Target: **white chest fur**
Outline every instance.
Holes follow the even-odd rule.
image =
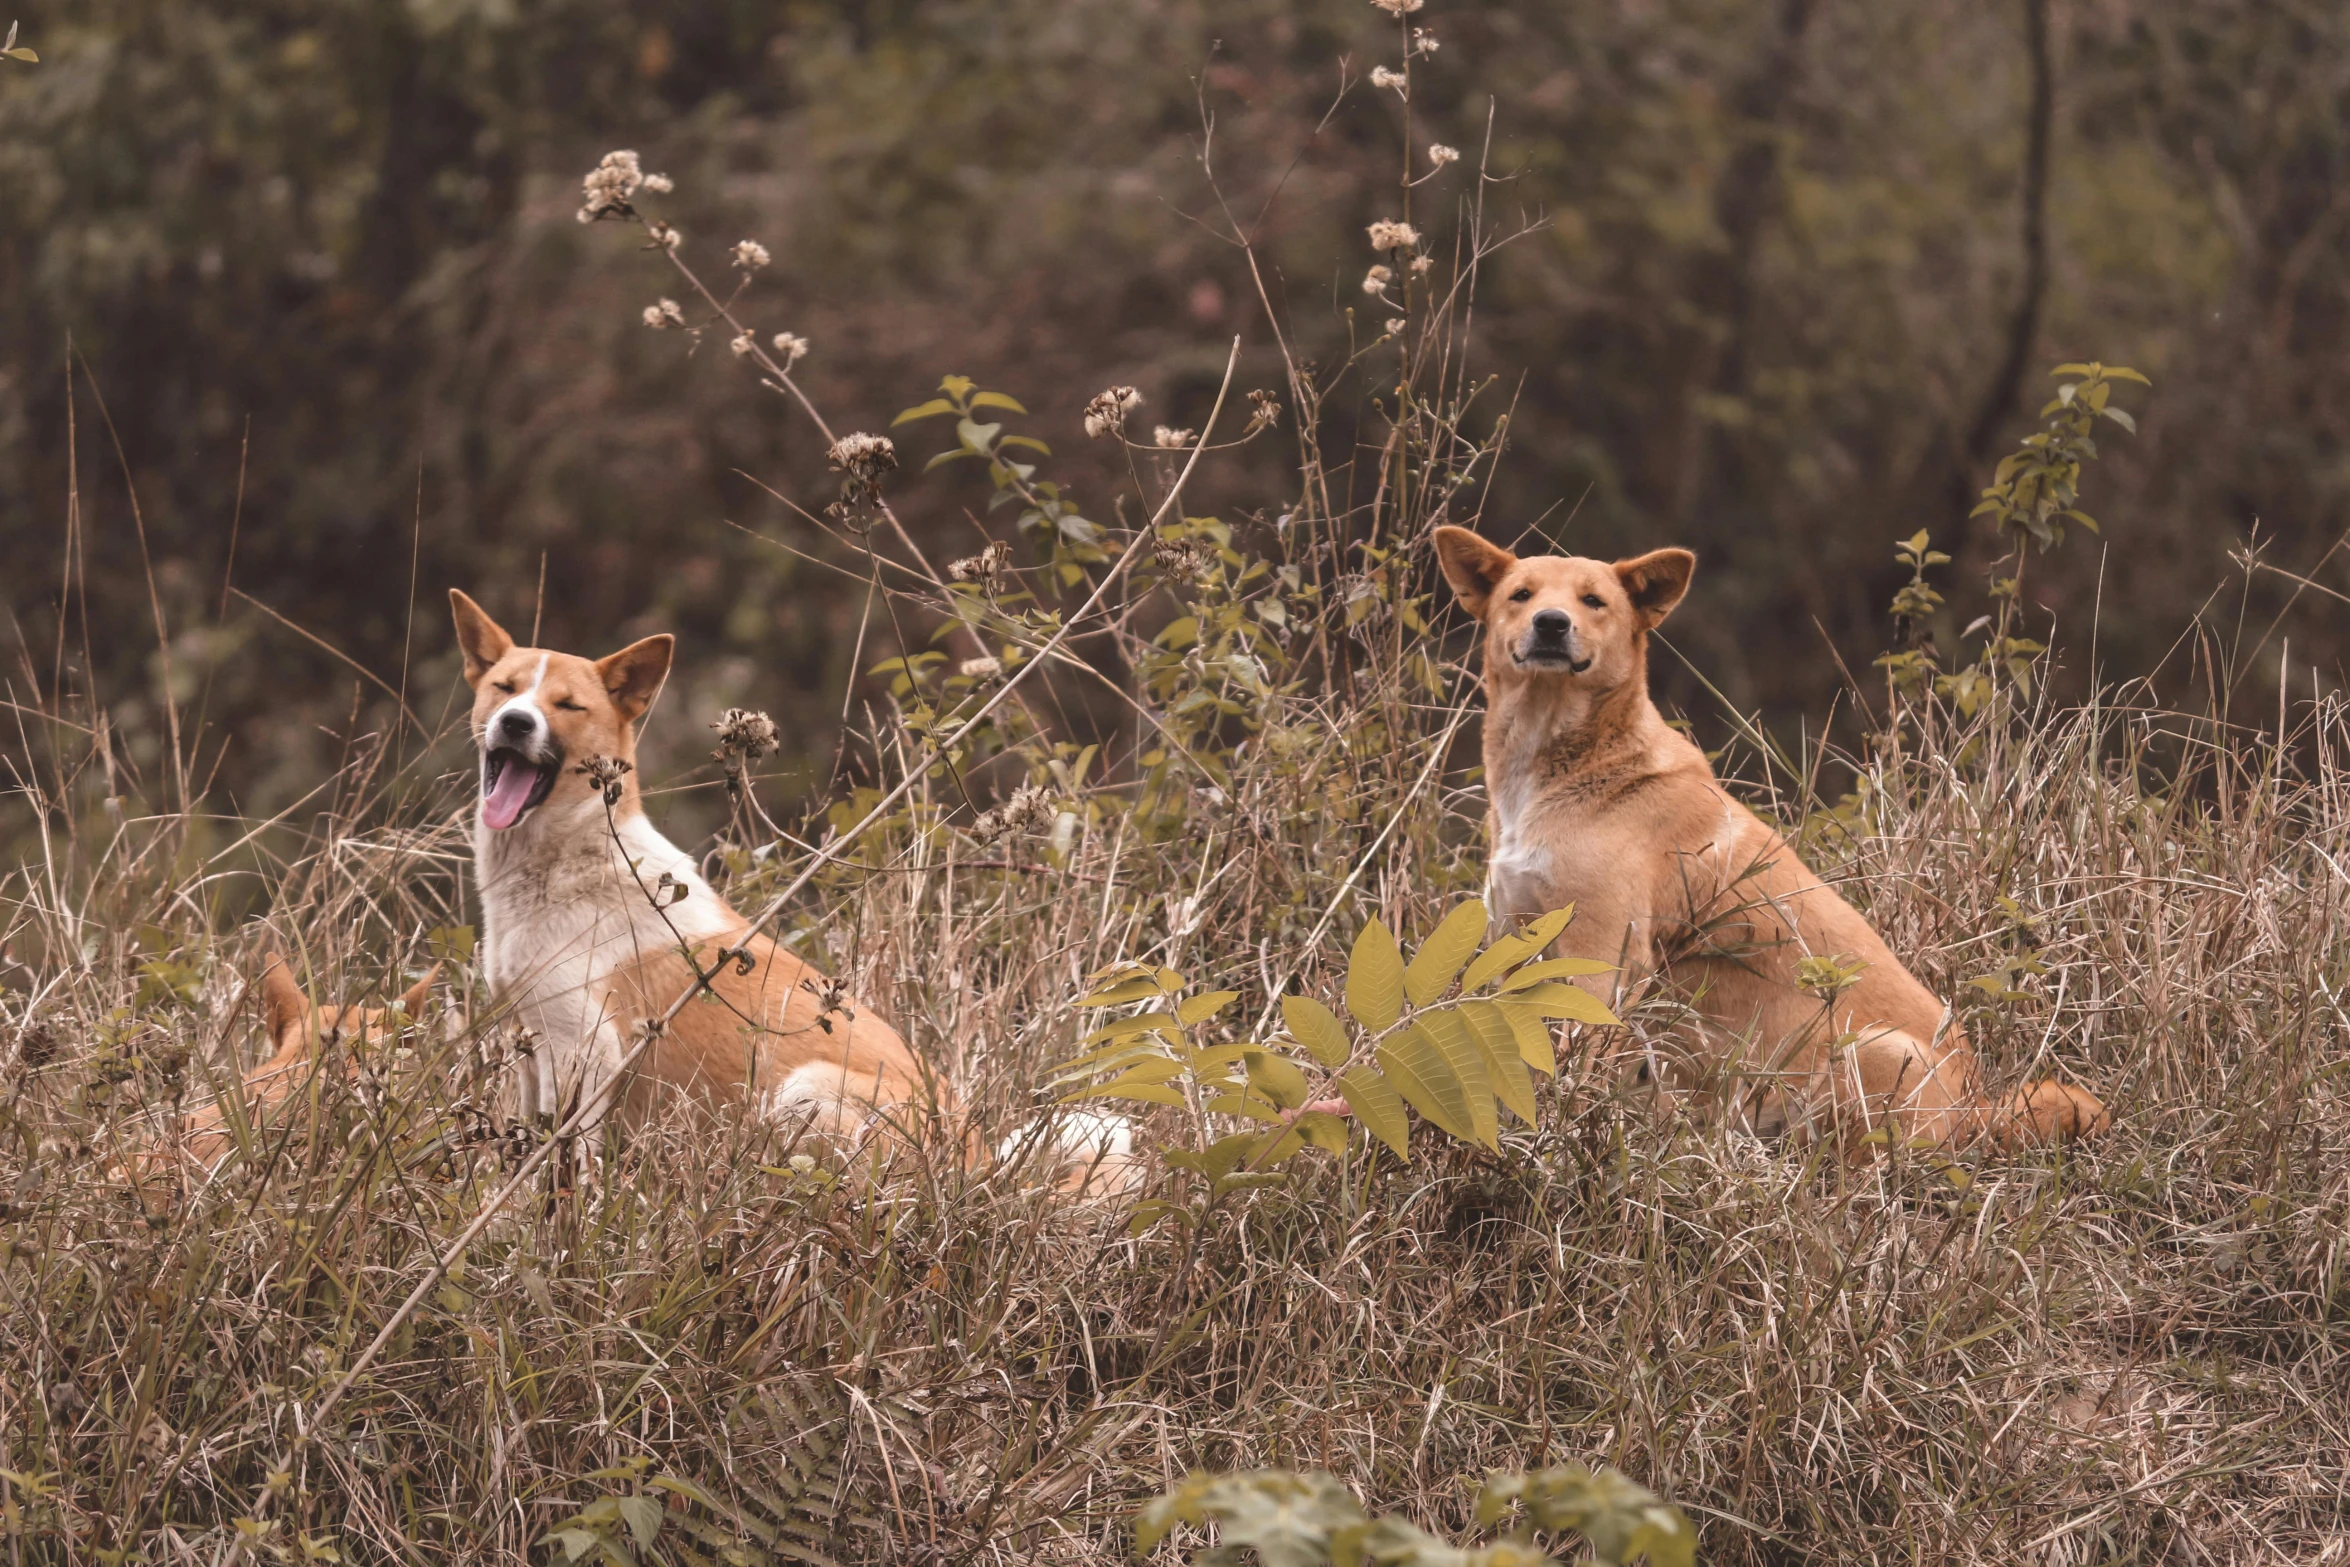
[[[679,945],[729,938],[741,922],[697,873],[691,859],[637,813],[608,824],[600,800],[547,805],[504,833],[476,824],[476,860],[485,928],[484,953],[493,1002],[535,1038],[531,1056],[518,1067],[514,1110],[523,1117],[561,1113],[580,1095],[596,1093],[618,1068],[639,1018],[613,1016],[608,992],[614,971]],[[683,885],[682,900],[655,905]]]

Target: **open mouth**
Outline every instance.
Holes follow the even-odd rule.
[[[485,752],[483,762],[481,811],[484,824],[496,831],[511,828],[548,796],[560,772],[560,757],[534,762],[517,751],[501,747]]]
[[[1516,656],[1516,662],[1523,668],[1542,670],[1562,670],[1574,674],[1583,673],[1591,667],[1592,658],[1577,660],[1563,650],[1537,648]]]

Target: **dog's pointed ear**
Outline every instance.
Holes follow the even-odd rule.
[[[1440,567],[1464,610],[1481,620],[1495,587],[1519,559],[1513,552],[1491,543],[1468,529],[1450,525],[1437,528],[1434,540]]]
[[[674,650],[674,637],[665,633],[648,637],[598,661],[594,667],[625,722],[633,723],[645,712],[656,696],[670,668]]]
[[[442,970],[442,965],[436,962],[427,973],[399,998],[399,1003],[406,1021],[413,1022],[419,1017]]]
[[[464,659],[464,674],[469,685],[477,686],[492,667],[515,646],[512,637],[482,610],[480,606],[461,590],[451,588],[450,599],[458,640]]]
[[[273,949],[266,958],[261,983],[264,1022],[270,1038],[281,1049],[285,1049],[308,1028],[311,1005],[295,978],[282,952]]]
[[[1614,563],[1614,569],[1645,629],[1652,628],[1661,623],[1679,603],[1688,588],[1697,561],[1693,553],[1683,548],[1666,548]]]

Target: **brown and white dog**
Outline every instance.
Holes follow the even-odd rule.
[[[1945,1144],[1988,1134],[2004,1143],[2090,1136],[2110,1124],[2104,1106],[2087,1092],[2053,1081],[2032,1082],[1996,1104],[1984,1098],[1977,1058],[1946,1007],[1905,968],[1865,919],[1799,861],[1782,838],[1721,787],[1699,747],[1664,723],[1647,690],[1648,635],[1680,602],[1697,562],[1688,550],[1664,549],[1613,564],[1583,557],[1522,558],[1462,528],[1440,527],[1434,537],[1440,564],[1462,607],[1484,625],[1484,765],[1491,835],[1489,905],[1499,917],[1575,908],[1556,951],[1619,965],[1624,983],[1659,974],[1701,1017],[1701,1053],[1711,1065],[1744,1068],[1773,1085],[1757,1098],[1763,1129],[1797,1122],[1821,1126],[1851,1144],[1893,1116],[1907,1137]],[[1861,964],[1857,981],[1826,1004],[1798,987],[1798,964],[1808,956]]]
[[[476,693],[472,719],[482,775],[475,844],[491,999],[537,1038],[522,1066],[518,1111],[562,1119],[583,1103],[639,1124],[675,1093],[708,1103],[740,1102],[773,1119],[805,1119],[814,1129],[851,1138],[891,1112],[944,1105],[901,1036],[869,1008],[843,999],[818,971],[756,931],[645,816],[634,767],[637,727],[671,668],[673,638],[654,635],[599,660],[517,645],[463,592],[450,591],[465,677]],[[1072,1190],[1108,1191],[1130,1178],[1127,1124],[1112,1117],[1066,1115],[1041,1143],[1049,1157],[1078,1175]],[[723,953],[740,953],[708,981],[717,995],[675,1005],[696,987],[690,960],[707,973]],[[621,1084],[613,1076],[642,1031],[668,1018]],[[618,762],[613,805],[589,768]]]

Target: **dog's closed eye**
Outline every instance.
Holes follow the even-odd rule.
[[[1606,601],[1598,595],[1590,593],[1581,595],[1581,603],[1590,608],[1598,609],[1606,607]]]
[[[1510,595],[1510,602],[1524,602],[1532,598],[1532,588],[1524,587]]]
[[[510,695],[515,693],[518,688],[516,683],[512,681],[493,681],[493,688],[501,693]]]
[[[585,705],[568,698],[557,699],[554,705],[560,710],[572,712],[582,712],[587,711]]]

